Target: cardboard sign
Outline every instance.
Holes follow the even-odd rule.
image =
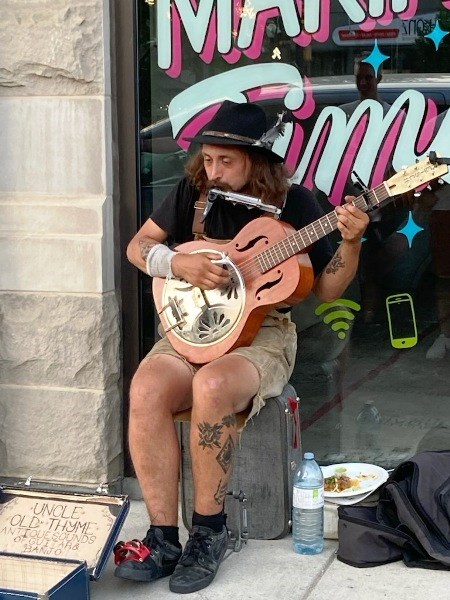
[[[105,497],[92,495],[62,494],[33,491],[5,490],[6,502],[0,504],[0,552],[29,556],[86,561],[88,569],[95,566],[104,550],[123,503],[121,499],[109,496]]]

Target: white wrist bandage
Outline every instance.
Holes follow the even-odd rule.
[[[146,272],[152,277],[165,277],[167,276],[172,277],[171,264],[172,259],[175,254],[169,247],[163,244],[157,244],[151,248],[146,260]]]

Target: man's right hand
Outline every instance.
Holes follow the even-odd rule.
[[[189,254],[183,253],[178,253],[172,258],[171,269],[174,276],[184,280],[195,286],[205,290],[211,290],[216,288],[225,287],[229,282],[229,275],[227,269],[211,261],[217,260],[218,256],[216,253],[203,252]]]

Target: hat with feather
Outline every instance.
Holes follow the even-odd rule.
[[[284,158],[272,151],[273,144],[278,137],[284,133],[283,113],[279,115],[277,121],[273,127],[268,130],[266,116],[262,108],[255,103],[235,103],[226,99],[213,118],[198,135],[185,139],[202,144],[243,146],[261,153],[275,162],[283,162]]]

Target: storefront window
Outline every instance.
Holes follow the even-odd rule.
[[[374,462],[389,468],[419,450],[448,447],[450,436],[450,265],[448,246],[450,223],[450,178],[444,165],[435,164],[434,155],[450,157],[450,51],[450,1],[414,1],[347,3],[237,1],[137,0],[138,28],[138,86],[141,160],[141,189],[139,213],[143,222],[182,175],[190,144],[184,139],[195,134],[210,119],[222,99],[260,102],[271,121],[284,109],[290,117],[284,136],[275,142],[274,150],[284,157],[294,181],[312,190],[325,211],[330,213],[350,190],[372,205],[357,277],[340,300],[325,306],[312,296],[292,309],[298,332],[298,354],[292,380],[301,401],[303,446],[314,451],[322,464],[353,461]],[[150,282],[147,278],[142,285],[142,329],[144,353],[155,342],[157,319],[153,307]],[[335,249],[340,240],[337,231],[329,236]]]

